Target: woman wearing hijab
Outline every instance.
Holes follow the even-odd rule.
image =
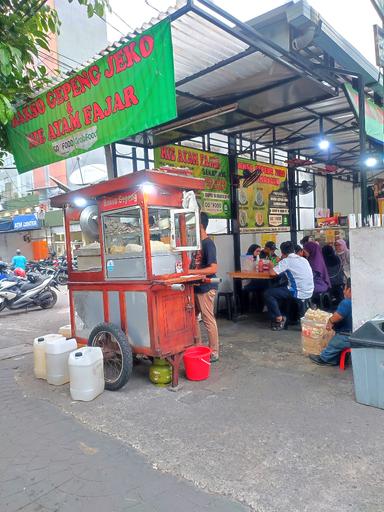
[[[346,277],[350,277],[350,252],[347,246],[346,241],[342,239],[338,239],[335,243],[335,248],[337,256],[339,257]]]
[[[326,292],[331,288],[331,284],[326,265],[325,264],[320,245],[315,242],[307,242],[304,246],[304,252],[308,259],[310,265],[312,269],[314,281],[314,295]]]
[[[325,245],[322,249],[323,256],[328,272],[329,277],[331,282],[331,290],[332,296],[336,299],[337,305],[343,298],[343,292],[345,277],[343,269],[340,258],[336,255],[335,251],[331,245]]]

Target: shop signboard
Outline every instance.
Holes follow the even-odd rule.
[[[203,151],[189,147],[176,145],[167,145],[155,149],[154,154],[155,167],[161,167],[165,166],[183,168],[187,168],[191,170],[194,177],[205,178],[205,189],[197,193],[197,198],[202,211],[206,212],[210,218],[227,219],[231,218],[230,184],[229,171],[229,164],[228,157],[222,154]]]
[[[374,25],[374,36],[375,44],[376,58],[376,62],[377,66],[382,67],[384,68],[384,28],[379,27],[378,25]]]
[[[36,215],[32,214],[27,214],[25,215],[18,215],[13,218],[13,229],[16,230],[20,230],[39,229],[40,227],[40,222]]]
[[[14,117],[7,127],[11,149],[19,172],[23,172],[87,152],[135,134],[173,119],[177,116],[171,31],[169,20],[157,24],[121,46],[37,97],[17,110]]]
[[[257,181],[249,187],[243,187],[241,178],[238,194],[239,212],[239,223],[241,232],[246,233],[268,231],[289,231],[289,207],[287,189],[287,167],[238,158],[238,172],[239,176],[243,175],[244,171],[255,172],[261,172]]]
[[[367,135],[382,144],[384,143],[384,133],[383,129],[384,113],[384,109],[375,104],[370,98],[365,98],[365,126]],[[359,108],[358,93],[350,84],[346,83],[344,85],[346,93],[354,110],[357,118],[359,114]]]

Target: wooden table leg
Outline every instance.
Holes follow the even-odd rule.
[[[234,300],[233,321],[237,322],[239,315],[239,311],[238,304],[240,307],[240,313],[242,307],[241,303],[242,293],[242,281],[239,279],[234,279],[233,282]]]

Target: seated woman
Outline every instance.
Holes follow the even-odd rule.
[[[252,255],[255,262],[257,260],[259,256],[261,251],[261,247],[257,244],[251,244],[248,249],[246,253],[246,255],[250,256]]]
[[[315,242],[307,242],[304,246],[304,252],[312,269],[314,281],[314,298],[320,294],[326,292],[331,288],[331,284],[328,273],[327,268],[324,261],[321,249],[319,244]]]
[[[322,252],[327,269],[331,284],[331,294],[335,299],[337,304],[339,304],[343,298],[343,291],[345,280],[345,276],[340,259],[336,254],[332,246],[326,245],[322,248]]]
[[[338,239],[335,243],[335,250],[337,255],[340,259],[343,269],[344,273],[346,277],[350,277],[350,252],[347,245],[346,241],[342,239]]]
[[[350,343],[349,338],[352,331],[352,298],[351,281],[348,277],[344,292],[344,298],[339,305],[337,310],[330,318],[327,325],[327,329],[330,330],[334,329],[336,334],[330,341],[327,347],[318,355],[310,354],[309,357],[311,361],[319,365],[326,365],[335,366],[339,364],[340,355],[343,350],[350,347]]]
[[[267,285],[261,280],[251,279],[243,282],[243,291],[242,304],[245,310],[249,308],[249,299],[248,294],[253,293],[255,294],[255,298],[256,306],[257,311],[262,311],[263,307],[262,292],[266,289]],[[253,255],[254,262],[257,262],[261,256],[261,247],[257,244],[251,244],[248,249],[246,255],[250,256]]]

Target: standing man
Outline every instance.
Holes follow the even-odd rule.
[[[216,321],[214,314],[214,302],[218,287],[217,284],[203,283],[195,288],[196,321],[198,336],[201,342],[201,335],[199,323],[197,319],[198,314],[201,313],[202,320],[208,332],[209,345],[212,351],[211,356],[211,362],[216,362],[219,358],[219,346],[218,331]],[[209,220],[206,212],[201,212],[200,217],[200,227],[201,249],[195,255],[189,273],[195,275],[203,275],[211,278],[216,277],[217,267],[216,247],[212,239],[209,238],[206,231]]]
[[[22,255],[20,249],[18,249],[16,250],[16,254],[12,259],[12,263],[11,263],[14,269],[19,268],[23,269],[24,271],[26,268],[27,260],[25,256]]]

